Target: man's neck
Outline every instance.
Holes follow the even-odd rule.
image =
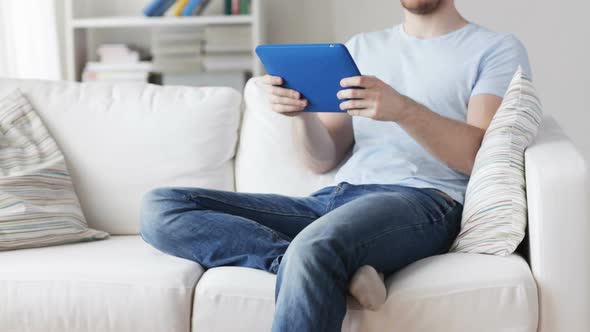
[[[466,19],[461,16],[454,5],[453,1],[443,1],[438,9],[434,13],[427,15],[418,15],[405,10],[404,30],[407,34],[417,38],[423,39],[432,38],[444,35],[459,29],[469,23]]]

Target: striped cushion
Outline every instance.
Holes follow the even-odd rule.
[[[502,105],[494,117],[486,133],[480,150],[477,155],[472,175],[467,189],[462,221],[462,229],[451,250],[457,252],[491,254],[505,256],[514,252],[524,237],[527,223],[527,209],[524,164],[524,151],[531,144],[537,133],[542,119],[542,108],[531,80],[519,68],[510,85]]]
[[[65,163],[64,157],[31,105],[20,91],[16,90],[0,100],[0,129],[1,133],[0,158],[0,251],[53,245],[107,238],[108,234],[88,228]]]

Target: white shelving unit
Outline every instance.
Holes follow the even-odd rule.
[[[264,43],[264,32],[262,0],[251,0],[251,14],[238,16],[212,15],[185,17],[166,16],[162,17],[149,17],[141,16],[142,8],[147,4],[149,0],[140,0],[121,2],[117,0],[106,1],[86,0],[66,0],[65,4],[66,30],[66,53],[67,76],[68,80],[80,80],[83,68],[86,62],[95,59],[95,50],[99,43],[110,35],[118,38],[116,42],[121,42],[122,36],[127,36],[129,43],[134,43],[150,35],[153,29],[181,27],[199,27],[213,25],[245,25],[251,27],[251,40],[253,53],[256,46]],[[262,66],[257,57],[253,55],[252,72],[254,76],[262,75],[263,70]],[[121,8],[121,3],[125,3],[125,7]],[[221,0],[213,0],[213,1],[224,2]]]
[[[205,16],[183,17],[136,17],[132,16],[128,17],[87,18],[79,19],[73,19],[72,24],[73,28],[78,29],[118,28],[141,27],[165,27],[188,26],[217,25],[242,25],[253,24],[254,16],[249,15],[233,16],[218,15],[220,16]]]

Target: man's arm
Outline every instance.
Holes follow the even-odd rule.
[[[393,121],[397,123],[411,136],[428,151],[451,168],[467,175],[471,174],[476,156],[482,142],[486,130],[503,99],[493,95],[481,95],[473,97],[470,101],[466,123],[454,120],[440,115],[407,97],[401,95],[391,87],[377,78],[368,76],[360,76],[345,79],[340,83],[344,87],[363,87],[364,89],[352,89],[339,91],[338,98],[354,99],[342,103],[340,108],[355,116],[363,116],[382,121]]]
[[[351,117],[347,114],[311,113],[303,113],[295,118],[294,131],[296,146],[299,156],[304,162],[306,166],[314,172],[320,174],[326,173],[337,167],[346,156],[352,147],[354,141],[352,123]]]
[[[472,98],[469,105],[466,123],[458,121],[445,117],[433,112],[424,106],[413,102],[406,116],[397,122],[402,128],[429,152],[452,168],[466,175],[471,175],[476,156],[480,148],[484,136],[493,116],[501,104],[502,98],[491,95],[480,95]]]
[[[338,166],[348,153],[352,147],[354,140],[352,122],[352,118],[347,114],[319,113],[311,113],[301,112],[307,105],[307,101],[296,91],[280,87],[283,82],[281,78],[267,75],[262,79],[269,92],[273,111],[288,116],[294,117],[294,123],[293,132],[295,144],[298,154],[308,168],[317,173],[326,173]]]

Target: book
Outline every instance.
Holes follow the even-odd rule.
[[[202,50],[201,44],[191,44],[181,45],[183,44],[174,45],[153,45],[151,51],[151,52],[155,57],[168,55],[185,54],[193,54],[200,55]]]
[[[204,57],[203,62],[203,67],[205,71],[226,71],[230,70],[239,71],[251,71],[253,64],[253,57],[251,53],[244,53],[242,54],[208,54]]]
[[[244,45],[246,44],[236,44],[232,45],[226,44],[206,44],[204,49],[205,53],[209,54],[218,53],[242,53],[246,52],[251,51],[251,46],[250,44]]]
[[[225,15],[232,15],[232,0],[225,0],[225,4],[224,11]]]
[[[201,15],[204,11],[207,6],[210,2],[212,0],[202,0],[200,5],[198,7],[196,11],[196,15]]]
[[[133,73],[123,72],[104,72],[88,71],[84,71],[82,77],[82,81],[85,82],[102,81],[113,82],[117,81],[122,82],[147,82],[149,78],[149,72],[137,72]]]
[[[177,1],[175,0],[152,0],[154,1],[150,2],[143,12],[145,16],[151,17],[156,16],[163,16],[166,11]]]
[[[168,29],[156,31],[152,34],[151,52],[153,56],[154,71],[161,73],[177,73],[201,71],[201,63],[202,43],[204,36],[204,29],[191,27],[189,28],[177,28],[173,30]]]
[[[154,56],[166,54],[187,54],[185,53],[199,54],[202,52],[204,35],[203,31],[198,28],[192,28],[188,30],[184,29],[157,31],[152,32],[151,51]]]
[[[246,15],[250,13],[250,0],[241,0],[240,3],[240,14],[242,15]]]
[[[192,58],[190,57],[186,57],[178,59],[158,58],[154,60],[153,67],[153,72],[168,74],[175,73],[180,74],[187,73],[202,72],[202,59],[197,57]]]
[[[123,44],[103,44],[97,49],[97,53],[101,62],[108,63],[131,63],[138,62],[140,58],[138,51],[132,51],[127,45]]]
[[[209,53],[230,52],[252,52],[251,37],[251,28],[247,26],[234,25],[236,26],[207,26],[204,33],[205,45],[205,52]]]
[[[232,15],[239,15],[240,13],[240,0],[232,0]]]
[[[243,71],[227,71],[225,72],[221,72],[209,73],[205,72],[165,73],[162,76],[162,84],[165,85],[188,86],[224,86],[231,87],[239,91],[243,91],[248,77]]]
[[[127,44],[119,43],[107,43],[105,44],[101,44],[99,48],[99,49],[106,50],[128,50],[129,48]]]
[[[123,44],[102,44],[98,47],[97,51],[99,55],[106,54],[126,54],[130,52],[131,51],[128,46],[129,45]]]
[[[90,71],[94,71],[125,72],[141,72],[143,71],[148,72],[152,70],[152,62],[143,61],[142,62],[130,63],[114,63],[92,62],[87,62],[85,69]]]
[[[185,7],[182,12],[182,16],[190,16],[194,15],[195,12],[200,4],[202,0],[189,0],[188,4]]]
[[[204,37],[203,31],[197,30],[196,31],[184,32],[154,32],[152,39],[152,45],[163,46],[170,45],[174,45],[188,43],[200,44]]]
[[[182,13],[184,9],[187,5],[189,1],[190,0],[178,0],[175,8],[174,15],[177,16],[182,16]]]
[[[95,81],[114,81],[137,82],[147,82],[154,65],[150,62],[140,60],[139,52],[131,50],[127,44],[102,44],[97,49],[100,61],[98,62],[87,62],[84,68],[82,77],[84,82]]]
[[[188,4],[186,6],[183,10],[182,15],[185,16],[199,15],[203,13],[203,12],[207,6],[209,4],[210,0],[189,0]]]
[[[113,81],[136,82],[147,82],[151,71],[152,71],[153,67],[152,63],[148,62],[143,62],[124,64],[108,64],[97,62],[88,62],[85,67],[83,73],[82,78],[84,82],[101,81]]]

